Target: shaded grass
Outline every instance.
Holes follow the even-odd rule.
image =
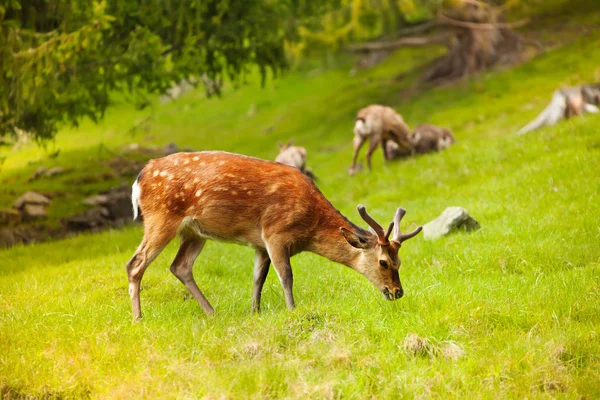
[[[142,284],[143,324],[131,324],[124,265],[141,239],[140,226],[0,252],[0,392],[7,397],[55,397],[300,398],[431,397],[526,398],[537,397],[594,398],[600,396],[600,265],[599,192],[600,140],[597,115],[578,119],[522,137],[510,135],[544,108],[556,86],[594,80],[599,75],[600,36],[594,35],[511,70],[492,73],[445,88],[413,90],[414,71],[396,80],[395,75],[424,63],[430,56],[411,50],[398,52],[381,67],[348,78],[347,69],[292,74],[263,90],[250,86],[210,101],[195,92],[175,103],[156,108],[147,132],[123,135],[144,114],[122,106],[100,126],[80,128],[89,135],[66,132],[56,140],[62,150],[55,162],[93,171],[107,156],[97,153],[99,142],[114,148],[133,141],[162,144],[170,140],[200,149],[219,148],[273,159],[277,141],[292,136],[309,150],[309,165],[316,171],[322,191],[346,215],[357,222],[355,205],[363,202],[378,221],[389,221],[396,206],[406,207],[405,230],[434,218],[448,206],[459,205],[468,209],[483,227],[473,234],[457,233],[431,243],[417,237],[403,246],[401,276],[406,295],[402,300],[389,303],[360,275],[309,253],[293,258],[298,309],[288,313],[275,273],[268,277],[264,290],[262,315],[250,315],[252,250],[237,246],[209,242],[196,264],[196,280],[218,312],[208,319],[168,268],[178,245],[173,242],[150,267]],[[393,104],[411,124],[430,122],[452,127],[459,143],[442,153],[384,165],[377,152],[373,173],[347,178],[354,111],[370,101]],[[8,202],[5,190],[15,190],[36,166],[29,161],[47,161],[39,150],[28,147],[5,161],[2,201]],[[407,353],[405,339],[417,336],[430,345],[425,357]],[[450,359],[440,350],[449,343],[460,347],[463,356]],[[98,140],[96,133],[113,129]],[[247,116],[253,105],[257,115]]]

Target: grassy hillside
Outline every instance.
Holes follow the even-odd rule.
[[[389,303],[359,274],[314,255],[302,254],[293,259],[297,310],[288,312],[274,272],[265,283],[262,315],[250,314],[252,250],[233,245],[210,242],[196,262],[196,280],[217,311],[214,317],[207,318],[168,268],[178,245],[173,242],[149,268],[142,283],[143,323],[132,325],[124,266],[141,239],[140,226],[33,246],[0,250],[0,393],[5,397],[184,398],[303,398],[428,397],[529,398],[533,397],[596,398],[600,396],[600,248],[599,214],[600,116],[586,116],[521,137],[511,135],[544,108],[558,86],[600,80],[600,33],[595,33],[510,70],[498,71],[452,86],[426,89],[415,86],[416,68],[435,55],[413,50],[401,50],[379,67],[349,77],[347,68],[295,72],[261,90],[253,84],[236,91],[228,90],[223,99],[207,99],[196,91],[173,103],[153,106],[153,111],[136,111],[124,105],[114,110],[100,126],[85,124],[77,131],[63,131],[54,145],[62,151],[54,160],[33,145],[8,155],[2,169],[0,206],[10,205],[15,192],[40,186],[24,182],[37,166],[57,164],[73,168],[76,175],[99,171],[111,152],[128,143],[161,144],[171,141],[198,149],[221,149],[273,159],[276,154],[276,141],[291,138],[308,149],[310,163],[326,196],[351,220],[360,221],[354,207],[361,202],[382,224],[390,221],[397,206],[407,208],[406,230],[433,219],[448,206],[464,206],[480,221],[483,229],[471,234],[455,234],[431,243],[417,237],[403,246],[401,275],[406,297]],[[351,159],[351,129],[356,109],[373,102],[394,105],[411,126],[427,121],[452,128],[459,143],[441,153],[383,165],[381,153],[375,153],[374,171],[349,178],[346,171]],[[79,201],[79,194],[68,197],[51,212],[60,215]],[[46,185],[54,190],[66,190],[71,185],[68,175]],[[129,134],[131,127],[150,115],[147,127]]]

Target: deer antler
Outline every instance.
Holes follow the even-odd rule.
[[[378,238],[379,244],[389,244],[389,237],[393,227],[394,223],[392,222],[386,232],[384,232],[383,228],[368,214],[364,205],[359,205],[357,208],[358,212],[362,218],[374,231]]]
[[[415,236],[422,230],[422,225],[413,231],[409,233],[403,234],[400,229],[400,223],[402,219],[406,213],[406,210],[402,208],[398,208],[394,217],[393,226],[394,224],[394,233],[392,241],[398,243],[399,245],[404,241],[409,239]]]

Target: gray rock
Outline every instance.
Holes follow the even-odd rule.
[[[0,228],[0,248],[7,248],[16,245],[18,242],[18,240],[10,229],[6,228]]]
[[[109,199],[108,195],[104,194],[100,194],[95,196],[89,197],[83,200],[83,204],[91,206],[96,206],[103,205],[107,203]]]
[[[23,215],[23,221],[30,221],[34,220],[43,219],[47,217],[47,211],[44,205],[38,204],[25,204],[22,211]]]
[[[35,180],[37,179],[44,174],[47,170],[48,169],[44,166],[40,166],[42,167],[37,168],[33,175],[29,178],[29,180],[30,182]]]
[[[112,192],[108,195],[109,199],[104,205],[109,212],[110,218],[116,220],[121,218],[132,219],[133,217],[133,213],[131,201],[131,195],[130,191],[128,192]]]
[[[164,154],[167,155],[179,152],[179,149],[176,143],[172,142],[170,142],[164,146],[163,151]]]
[[[461,207],[447,207],[441,215],[423,226],[423,230],[424,238],[428,240],[436,239],[453,231],[458,230],[472,231],[480,228],[479,222],[468,214],[467,210]]]
[[[71,231],[82,231],[89,230],[107,225],[108,222],[107,219],[109,216],[109,211],[104,207],[96,207],[86,211],[82,214],[75,216],[67,218],[66,221],[67,228]]]
[[[50,200],[46,197],[38,193],[34,192],[26,192],[14,202],[13,207],[17,209],[22,209],[26,204],[41,205],[50,205]]]
[[[20,212],[14,209],[0,209],[0,226],[13,226],[18,225],[21,221],[21,216]]]
[[[56,176],[57,175],[64,174],[66,171],[66,169],[62,167],[53,167],[45,172],[45,176],[50,177]]]

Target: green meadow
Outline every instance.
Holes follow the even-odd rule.
[[[600,80],[600,32],[596,31],[568,42],[514,68],[494,71],[450,85],[431,87],[417,83],[420,70],[437,54],[419,49],[400,49],[378,67],[349,74],[352,65],[342,59],[327,67],[299,68],[261,87],[253,75],[241,88],[227,88],[222,98],[208,98],[198,89],[167,105],[156,101],[140,112],[120,99],[100,124],[84,123],[77,129],[65,129],[45,149],[29,143],[16,152],[5,151],[0,177],[0,207],[7,207],[25,190],[65,192],[50,207],[50,217],[59,218],[84,207],[80,201],[93,191],[121,183],[117,178],[73,188],[72,177],[101,174],[107,161],[128,144],[161,145],[171,141],[197,150],[220,149],[274,160],[278,142],[291,139],[308,150],[308,164],[318,177],[320,190],[344,215],[363,226],[355,207],[362,203],[383,226],[390,222],[397,206],[408,209],[402,228],[407,231],[436,217],[448,206],[463,206],[482,224],[474,233],[456,233],[432,242],[419,235],[402,246],[400,275],[406,296],[395,302],[386,301],[366,279],[350,269],[307,252],[292,258],[297,308],[288,312],[277,276],[271,271],[264,288],[261,315],[251,314],[253,250],[241,246],[209,242],[195,264],[196,281],[216,310],[215,315],[208,318],[169,269],[179,243],[173,241],[148,269],[142,282],[142,323],[132,323],[125,265],[142,238],[141,225],[0,251],[0,398],[447,398],[599,398],[600,389],[600,115],[587,115],[519,137],[513,134],[546,106],[555,88]],[[381,149],[375,153],[373,171],[347,176],[352,154],[352,128],[356,110],[372,102],[394,106],[411,126],[426,122],[452,128],[458,143],[442,152],[384,164]],[[68,167],[72,171],[53,180],[26,182],[39,165]]]

